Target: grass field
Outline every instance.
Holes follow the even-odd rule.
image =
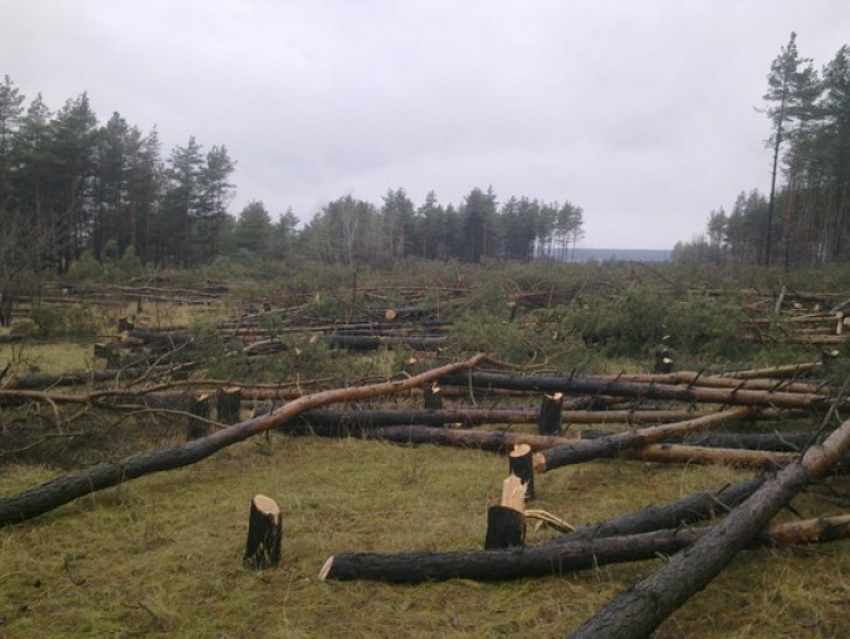
[[[487,508],[498,503],[508,461],[492,453],[427,446],[409,447],[351,439],[323,439],[275,434],[240,443],[190,467],[145,477],[84,497],[29,522],[0,529],[0,637],[129,637],[165,634],[184,637],[561,637],[599,611],[613,597],[652,572],[665,559],[608,566],[556,577],[491,584],[460,580],[409,586],[365,582],[322,582],[317,576],[327,557],[338,553],[476,550],[484,545]],[[660,627],[657,637],[850,637],[850,540],[828,544],[747,551]],[[69,469],[185,441],[185,419],[155,415],[126,419],[124,414],[76,408],[62,432],[49,405],[4,408],[0,413],[0,496],[10,496],[66,473]],[[537,477],[535,505],[579,527],[703,490],[715,490],[753,474],[725,466],[668,465],[614,459],[567,467]],[[528,313],[528,326],[505,325],[502,283],[492,294],[493,318],[490,323],[471,321],[452,338],[484,341],[496,356],[564,353],[551,368],[612,373],[645,369],[650,359],[606,359],[577,341],[552,340],[549,329],[535,330],[535,324],[569,327],[574,319],[557,317],[558,308],[540,317]],[[242,568],[251,496],[263,492],[280,503],[285,521],[281,566],[257,572]],[[92,366],[92,339],[75,344],[60,341],[0,346],[0,366],[15,362],[18,373],[78,370]],[[402,353],[337,358],[317,349],[314,371],[302,371],[297,357],[291,367],[268,368],[267,377],[290,382],[289,372],[338,381],[391,376],[399,371]],[[847,513],[850,508],[850,480],[839,476],[800,495],[779,520]],[[149,325],[167,326],[216,320],[223,309],[147,306]],[[596,319],[610,321],[612,312],[629,312],[616,332],[625,334],[652,304],[636,304],[610,303]],[[26,446],[27,429],[49,441],[31,464],[9,463],[11,447]],[[114,317],[95,317],[99,331],[114,332]],[[529,530],[529,544],[554,536],[554,532]],[[713,353],[682,353],[702,365]],[[696,329],[716,321],[711,314],[693,321]],[[782,354],[776,347],[763,357],[773,365]],[[810,349],[791,361],[807,361],[818,353]],[[570,310],[574,313],[596,312],[595,305]]]
[[[351,551],[442,551],[480,548],[483,543],[487,506],[497,503],[507,461],[489,453],[429,447],[409,448],[356,440],[326,440],[275,435],[270,442],[250,440],[192,467],[137,480],[72,503],[32,522],[0,530],[0,635],[11,637],[54,636],[136,636],[153,632],[205,637],[269,636],[274,637],[560,636],[579,625],[619,591],[650,572],[657,561],[608,567],[561,577],[494,584],[463,581],[404,586],[365,582],[320,582],[316,576],[328,555]],[[847,636],[850,604],[850,543],[744,552],[710,587],[678,611],[659,631],[659,637]],[[715,488],[746,475],[723,467],[687,468],[611,460],[563,469],[538,477],[536,507],[547,509],[578,526],[700,490]],[[241,568],[250,498],[259,491],[275,498],[283,509],[285,526],[283,560],[278,568],[255,573]],[[8,495],[55,476],[49,468],[14,466],[3,471],[0,493]],[[820,498],[809,496],[797,504],[804,515]],[[552,534],[530,532],[530,543]]]

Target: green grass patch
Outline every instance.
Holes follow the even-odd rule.
[[[372,442],[273,436],[270,441],[248,441],[192,467],[144,478],[79,500],[27,524],[0,530],[0,628],[7,637],[134,635],[164,632],[186,636],[506,636],[520,633],[555,637],[579,625],[622,589],[650,572],[657,562],[610,566],[561,577],[494,584],[459,581],[405,587],[366,582],[320,583],[316,574],[330,554],[353,551],[391,552],[464,550],[482,547],[488,506],[498,501],[507,461],[489,453],[430,447],[407,448]],[[845,615],[850,589],[843,575],[850,569],[849,544],[842,542],[817,547],[746,552],[707,589],[666,622],[658,636],[761,636],[846,634],[850,627]],[[568,468],[537,477],[538,506],[579,526],[696,491],[716,488],[745,475],[723,467],[687,468],[611,460]],[[273,497],[283,507],[285,527],[281,566],[257,573],[241,568],[250,498],[259,491]],[[9,495],[55,476],[47,467],[14,466],[0,478],[0,493]],[[530,543],[552,535],[530,532]],[[802,511],[822,507],[803,500]]]

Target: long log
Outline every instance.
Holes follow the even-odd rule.
[[[208,436],[174,447],[132,456],[113,462],[106,462],[68,474],[14,496],[0,499],[0,527],[27,520],[50,511],[79,497],[152,473],[186,466],[204,459],[226,447],[268,430],[291,419],[303,411],[345,401],[360,401],[371,398],[405,392],[436,380],[455,371],[470,369],[487,360],[485,355],[479,354],[465,361],[449,364],[412,377],[357,387],[328,390],[299,397],[272,413],[251,419],[220,430]]]
[[[493,423],[510,424],[530,424],[538,422],[539,410],[505,409],[484,409],[456,407],[452,408],[425,410],[389,410],[331,409],[305,411],[291,424],[302,424],[306,426],[348,426],[359,428],[398,425],[424,425],[437,426],[445,424],[459,424],[465,426]],[[688,420],[710,414],[686,410],[648,410],[577,411],[571,410],[563,411],[563,422],[570,424],[641,424]]]
[[[603,457],[614,457],[622,450],[639,448],[647,445],[661,442],[672,436],[681,436],[687,433],[740,420],[749,416],[751,409],[747,407],[737,407],[687,421],[639,429],[631,432],[620,433],[598,439],[577,441],[566,445],[541,451],[535,455],[535,471],[544,472],[566,465],[580,463]]]
[[[674,385],[620,381],[615,378],[574,375],[570,376],[542,375],[522,375],[487,371],[475,372],[463,375],[453,374],[440,380],[440,385],[470,386],[474,388],[496,388],[544,393],[602,394],[648,400],[682,401],[689,403],[713,403],[727,405],[739,405],[793,409],[811,409],[828,406],[832,399],[825,395],[814,393],[797,393],[740,389],[708,388],[689,385]],[[846,399],[841,405],[847,405]]]
[[[522,433],[457,429],[428,426],[390,426],[359,429],[329,425],[312,427],[309,433],[325,437],[342,437],[357,436],[367,439],[386,441],[394,443],[415,445],[424,444],[466,448],[473,448],[507,454],[516,445],[526,444],[536,452],[573,441],[566,438],[557,436],[546,436]],[[305,434],[304,429],[296,428],[292,434]]]
[[[772,379],[766,378],[744,379],[725,376],[711,375],[705,375],[695,372],[677,372],[666,374],[640,375],[622,375],[617,379],[627,382],[672,385],[684,385],[695,387],[765,391],[771,392],[778,391],[794,393],[820,394],[824,387],[824,383],[812,383],[795,381],[791,379]]]
[[[850,448],[850,421],[846,421],[820,445],[814,445],[806,451],[800,462],[789,465],[773,478],[767,480],[760,489],[701,537],[693,547],[672,557],[669,562],[643,581],[619,595],[595,616],[582,625],[572,636],[589,638],[606,637],[648,637],[674,611],[703,588],[762,530],[777,511],[783,507],[811,481],[824,476]]]
[[[389,554],[373,553],[348,553],[331,556],[324,564],[319,574],[320,580],[367,580],[408,584],[455,579],[468,579],[482,581],[504,581],[523,578],[553,576],[610,564],[657,558],[661,554],[668,555],[693,546],[710,533],[710,528],[662,530],[632,535],[578,540],[557,544],[548,544],[512,549],[439,553],[433,552]],[[780,526],[771,527],[744,546],[757,547],[765,544],[826,542],[850,536],[847,516],[791,525],[796,528],[787,532]],[[645,637],[650,635],[635,632],[624,636]],[[822,534],[797,534],[800,529]],[[586,636],[601,637],[613,636],[605,633]]]
[[[725,448],[712,448],[697,446],[677,444],[651,444],[636,449],[624,450],[619,451],[618,456],[622,458],[665,463],[698,464],[720,464],[732,466],[766,470],[772,470],[783,467],[795,460],[798,454],[790,452],[765,451]]]
[[[566,543],[579,540],[628,535],[684,526],[688,526],[726,513],[752,495],[766,481],[762,475],[710,492],[694,493],[665,504],[648,506],[619,517],[589,525],[544,543],[549,544]]]
[[[507,454],[517,445],[527,445],[534,451],[581,445],[584,440],[572,439],[560,436],[546,436],[527,433],[472,430],[418,425],[384,426],[343,425],[337,424],[313,425],[308,429],[287,424],[281,425],[279,429],[293,435],[314,435],[333,438],[354,436],[405,445],[433,445],[477,449]],[[771,470],[785,466],[794,460],[795,455],[787,451],[752,450],[742,449],[681,445],[665,443],[644,445],[638,448],[619,448],[606,450],[606,456],[664,463],[692,463],[721,464]],[[850,473],[850,455],[843,458],[836,467],[836,472]]]

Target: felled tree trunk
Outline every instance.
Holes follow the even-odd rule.
[[[832,398],[815,393],[796,393],[777,391],[750,390],[734,388],[708,388],[690,385],[674,385],[620,381],[614,378],[584,376],[520,375],[507,373],[474,371],[470,374],[447,376],[440,381],[444,385],[470,386],[483,389],[494,388],[531,392],[605,395],[652,400],[668,400],[692,403],[717,403],[725,405],[739,405],[793,409],[804,409],[828,406]]]
[[[306,411],[279,429],[285,431],[295,430],[300,426],[314,427],[325,426],[339,429],[342,434],[348,431],[369,428],[407,424],[434,426],[441,426],[445,424],[459,424],[467,426],[489,423],[512,424],[531,424],[537,419],[537,413],[533,411],[458,408],[427,410],[343,410],[325,409]]]
[[[247,567],[259,569],[278,564],[280,559],[282,538],[282,514],[277,504],[273,499],[261,494],[257,494],[252,498],[249,516],[249,525],[245,552],[242,563]]]
[[[593,524],[543,543],[548,544],[568,543],[573,541],[618,536],[630,535],[664,529],[670,529],[687,526],[725,514],[753,494],[765,481],[765,477],[756,477],[746,481],[725,487],[716,491],[692,494],[669,503],[660,505],[652,505],[616,518]]]
[[[206,458],[224,448],[282,424],[306,410],[340,402],[355,401],[410,391],[456,370],[469,369],[487,360],[486,355],[480,354],[465,361],[449,364],[406,379],[389,381],[365,386],[329,390],[301,396],[284,405],[273,413],[248,420],[220,430],[207,437],[175,447],[132,456],[113,462],[106,462],[74,472],[13,496],[0,499],[0,527],[27,520],[50,511],[79,497],[152,473],[186,466]]]
[[[391,426],[363,429],[341,429],[334,426],[327,427],[316,426],[309,432],[318,436],[331,437],[345,437],[356,435],[366,439],[373,439],[402,444],[428,444],[466,448],[474,448],[507,454],[517,444],[527,444],[534,450],[540,450],[566,444],[574,441],[561,437],[550,437],[530,434],[490,431],[484,431],[425,426]]]
[[[601,637],[648,637],[674,611],[703,588],[762,530],[773,515],[793,498],[809,482],[826,474],[850,448],[850,421],[846,421],[820,446],[813,446],[805,454],[800,462],[788,466],[773,478],[766,480],[761,488],[705,534],[692,548],[675,556],[647,579],[619,595],[594,617],[579,628],[572,636],[592,638]]]
[[[577,441],[566,445],[541,451],[535,455],[535,471],[544,472],[566,465],[579,463],[602,457],[615,457],[621,450],[637,448],[662,441],[671,436],[680,436],[685,433],[733,422],[747,417],[751,410],[747,407],[738,407],[691,420],[641,429],[631,432],[621,433],[598,439]]]
[[[722,464],[732,466],[767,470],[771,470],[786,466],[797,458],[797,454],[789,452],[763,451],[739,449],[716,448],[676,444],[651,444],[639,448],[619,451],[618,456],[622,458],[665,463],[698,464]]]
[[[671,554],[694,545],[707,535],[710,529],[690,528],[675,530],[662,530],[626,536],[578,540],[561,544],[549,544],[510,549],[441,553],[403,553],[399,554],[351,553],[332,556],[325,562],[319,574],[320,580],[367,580],[408,584],[455,579],[468,579],[482,581],[505,581],[523,578],[559,575],[609,564],[652,559]],[[850,535],[847,518],[839,518],[790,525],[795,529],[785,531],[784,526],[772,527],[746,545],[751,547],[788,542],[830,541]],[[796,534],[799,529],[820,533],[808,536]],[[648,633],[635,632],[626,637],[648,637]],[[598,637],[618,636],[603,633],[589,636]]]

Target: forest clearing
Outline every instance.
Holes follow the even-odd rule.
[[[843,307],[850,290],[840,279],[803,288],[763,270],[741,275],[669,265],[593,264],[583,266],[539,262],[494,268],[416,263],[389,275],[376,270],[303,269],[297,277],[235,282],[83,283],[23,303],[0,348],[2,425],[0,622],[6,636],[169,633],[192,635],[500,636],[523,632],[541,637],[585,632],[624,593],[685,561],[687,575],[697,574],[685,549],[731,525],[742,538],[732,552],[712,547],[697,557],[729,556],[658,622],[657,636],[840,636],[848,630],[847,488],[843,421],[847,410]],[[279,506],[283,532],[279,560],[269,553],[256,565],[246,546],[250,505],[258,494]],[[534,455],[533,499],[502,503],[510,455],[519,445]],[[490,512],[504,508],[517,527],[505,541],[494,541]],[[750,495],[760,507],[736,508]]]

